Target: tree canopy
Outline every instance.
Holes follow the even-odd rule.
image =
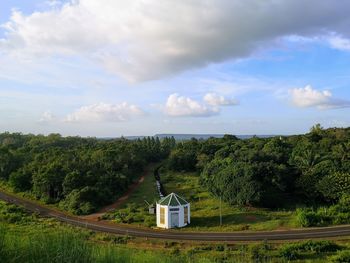
[[[269,207],[278,207],[291,200],[296,200],[308,203],[331,202],[339,200],[343,194],[350,193],[350,128],[336,128],[324,129],[319,125],[314,125],[307,134],[301,135],[265,138],[254,137],[250,139],[240,140],[233,136],[225,136],[221,138],[212,138],[200,141],[196,140],[182,142],[176,145],[169,158],[168,167],[174,170],[197,171],[200,176],[200,182],[214,195],[233,205],[257,205]]]
[[[48,136],[41,136],[4,133],[0,135],[0,179],[7,181],[17,191],[29,191],[36,197],[48,203],[58,203],[62,207],[79,214],[84,214],[92,212],[102,205],[109,203],[125,192],[131,182],[138,177],[148,163],[158,161],[167,157],[175,144],[174,138],[165,138],[161,140],[151,137],[135,140],[118,139],[106,140],[100,140],[95,138],[63,137],[58,134],[52,134]]]

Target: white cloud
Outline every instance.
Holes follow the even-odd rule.
[[[120,104],[110,104],[100,103],[82,107],[70,114],[65,118],[65,121],[70,122],[120,122],[129,120],[133,117],[140,116],[144,115],[144,112],[137,106],[129,104],[125,102]]]
[[[45,111],[42,115],[40,119],[39,118],[39,123],[48,123],[54,121],[56,118],[56,116],[51,113],[53,112],[49,111]]]
[[[282,1],[268,0],[228,0],[206,1],[190,0],[184,1],[162,0],[135,0],[131,1],[115,0],[72,0],[62,6],[58,5],[44,12],[36,12],[28,16],[14,10],[10,21],[4,25],[6,32],[5,38],[0,40],[0,51],[5,51],[18,56],[30,55],[51,56],[59,55],[88,57],[108,70],[131,80],[139,81],[159,78],[194,68],[199,68],[209,64],[248,56],[263,44],[270,43],[279,38],[291,35],[306,37],[322,36],[334,32],[348,39],[350,35],[350,19],[348,13],[350,1],[344,0],[307,0],[286,0]]]
[[[341,108],[350,107],[350,101],[333,98],[331,92],[326,90],[322,91],[319,91],[308,85],[303,88],[295,88],[288,91],[291,97],[291,101],[294,106],[303,108],[308,107],[316,107],[320,109]]]
[[[236,100],[232,99],[228,99],[221,95],[219,95],[215,93],[208,93],[204,96],[204,100],[208,105],[215,106],[230,106],[237,105],[238,103]]]
[[[219,113],[219,109],[216,107],[211,107],[200,103],[190,98],[182,96],[177,95],[179,94],[174,93],[169,96],[166,103],[164,110],[165,114],[172,116],[179,117],[183,116],[196,117],[206,117],[214,115],[216,115]]]
[[[59,6],[63,4],[62,1],[54,0],[49,0],[45,2],[45,4],[51,7],[55,7]]]
[[[328,40],[330,44],[333,48],[341,50],[350,51],[350,39],[347,39],[343,37],[339,36],[331,36]]]

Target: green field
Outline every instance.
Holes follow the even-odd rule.
[[[233,207],[221,201],[222,225],[220,225],[220,200],[210,195],[199,183],[199,177],[194,173],[179,173],[167,171],[161,171],[161,179],[167,193],[175,192],[184,197],[191,205],[191,224],[187,227],[181,229],[181,231],[233,231],[252,230],[256,231],[263,230],[270,230],[296,228],[295,215],[295,211],[273,211],[268,209],[248,207]],[[118,223],[130,223],[142,226],[155,226],[155,215],[149,215],[146,204],[144,200],[149,202],[158,200],[156,191],[155,180],[153,175],[146,177],[144,182],[131,195],[123,207],[115,212],[109,214],[106,218],[114,220],[116,214],[124,213],[128,215],[126,220],[117,220]]]
[[[198,176],[192,173],[184,173],[166,172],[162,177],[165,184],[165,188],[167,192],[175,192],[185,197],[191,204],[191,224],[182,230],[187,230],[192,231],[196,230],[215,231],[259,230],[269,230],[285,228],[291,228],[295,227],[294,218],[294,213],[291,211],[273,211],[265,209],[251,208],[243,208],[233,207],[221,201],[222,224],[220,227],[220,199],[217,199],[209,194],[198,182],[199,178]]]
[[[165,172],[162,178],[167,192],[175,192],[186,198],[191,203],[191,224],[182,230],[187,230],[192,231],[196,230],[213,231],[262,230],[271,230],[284,228],[291,228],[296,227],[295,220],[295,215],[293,211],[274,211],[267,209],[248,207],[233,207],[221,201],[222,226],[220,226],[220,200],[210,195],[199,183],[199,177],[193,173],[187,173]]]

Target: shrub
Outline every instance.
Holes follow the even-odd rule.
[[[89,200],[93,200],[93,197],[97,195],[96,193],[96,189],[91,187],[86,187],[80,190],[76,189],[75,189],[71,192],[68,194],[64,200],[60,202],[60,206],[64,209],[65,209],[75,214],[82,215],[90,214],[91,213],[95,211],[97,207],[96,204]]]
[[[288,244],[281,246],[279,250],[279,255],[285,259],[290,260],[294,260],[299,258],[300,257],[300,253],[305,252],[312,252],[316,253],[329,252],[333,252],[338,250],[339,246],[335,243],[331,241],[315,241],[309,240],[311,241],[304,241],[306,242]]]
[[[333,252],[338,250],[339,248],[339,246],[335,243],[331,241],[315,241],[309,240],[311,241],[306,241],[299,244],[299,246],[300,250],[304,251],[317,252],[317,253],[324,252]]]
[[[222,244],[220,244],[216,246],[216,251],[224,251],[225,250],[225,246]]]
[[[334,216],[333,220],[333,224],[337,225],[340,224],[346,224],[350,222],[350,213],[340,213],[335,216]]]
[[[303,227],[322,226],[333,224],[346,224],[350,222],[350,195],[343,195],[341,199],[337,203],[333,205],[328,208],[318,208],[316,211],[312,209],[297,209],[296,214],[296,220],[299,225]]]
[[[151,227],[156,225],[155,218],[152,216],[146,216],[144,220],[144,223],[147,225],[145,226]]]
[[[28,213],[22,208],[14,205],[8,204],[6,204],[2,202],[0,202],[0,220],[2,220],[9,223],[17,223],[21,222],[30,221],[31,220]]]
[[[284,245],[286,246],[282,246],[279,250],[279,255],[283,258],[287,260],[294,260],[298,258],[299,256],[299,251],[296,245]]]
[[[339,251],[337,254],[330,258],[331,262],[343,263],[350,262],[350,250],[346,250],[342,251]]]
[[[113,238],[113,242],[116,244],[127,244],[128,242],[131,238],[128,236],[117,236]]]
[[[297,221],[300,226],[304,227],[323,226],[327,225],[332,222],[332,218],[328,215],[323,213],[324,212],[320,210],[316,212],[310,209],[297,209],[296,214]]]
[[[342,197],[337,204],[334,205],[329,208],[329,213],[331,216],[333,220],[333,224],[345,224],[350,222],[350,195],[343,195]]]
[[[265,242],[261,244],[254,245],[251,247],[250,248],[250,256],[252,261],[255,262],[268,262],[270,257],[269,254],[269,250],[271,249],[270,245],[266,242]]]

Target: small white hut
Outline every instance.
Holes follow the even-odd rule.
[[[171,193],[159,201],[156,206],[157,222],[157,226],[161,228],[166,228],[166,229],[178,227],[184,227],[190,223],[190,204],[184,199],[175,193]]]

